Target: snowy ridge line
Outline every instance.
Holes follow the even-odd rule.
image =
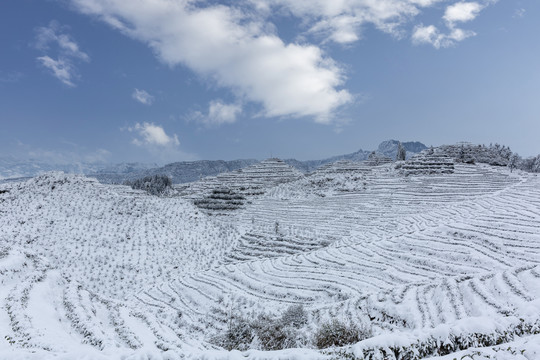
[[[152,282],[158,275],[179,273],[175,268],[180,260],[187,263],[190,268],[208,268],[222,263],[224,256],[234,244],[237,231],[234,226],[214,222],[199,214],[194,206],[178,198],[160,199],[139,193],[135,194],[126,192],[125,187],[99,185],[91,181],[78,181],[81,177],[64,175],[64,180],[56,182],[56,177],[45,175],[25,183],[15,185],[8,195],[14,198],[4,203],[12,215],[0,219],[3,237],[11,243],[35,249],[49,249],[47,257],[62,268],[70,269],[66,274],[77,279],[92,277],[84,284],[88,289],[106,296],[127,298],[137,290],[137,284]],[[56,188],[51,191],[52,183]]]
[[[458,321],[450,326],[444,325],[427,332],[417,335],[409,333],[398,333],[386,337],[378,336],[358,343],[350,347],[325,352],[333,356],[337,356],[349,359],[360,360],[395,359],[410,360],[419,359],[431,356],[442,356],[473,347],[487,347],[510,342],[521,336],[540,334],[540,322],[510,317],[499,323],[487,318],[478,319],[477,322],[483,322],[484,326],[476,326],[465,321]]]

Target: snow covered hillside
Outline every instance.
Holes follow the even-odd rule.
[[[170,197],[158,197],[120,185],[105,185],[83,176],[49,173],[24,182],[0,184],[0,359],[305,359],[356,358],[379,359],[468,358],[479,359],[540,359],[540,185],[537,175],[484,164],[455,163],[451,158],[423,153],[404,162],[379,164],[340,161],[323,167],[306,176],[275,158],[247,168],[189,184]],[[330,340],[338,327],[350,336],[337,347],[327,347],[323,340]],[[212,211],[214,205],[227,211]]]

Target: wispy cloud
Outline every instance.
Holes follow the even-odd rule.
[[[337,43],[346,44],[358,41],[361,37],[362,28],[370,23],[380,30],[401,38],[403,31],[402,26],[420,13],[422,9],[432,6],[443,0],[358,0],[338,1],[316,0],[251,0],[259,9],[263,9],[270,15],[280,10],[284,10],[290,14],[301,19],[302,23],[308,25],[308,32],[321,35],[328,41],[332,41]]]
[[[132,94],[132,98],[139,102],[140,103],[146,105],[152,105],[154,101],[154,97],[144,90],[140,90],[136,88],[135,88]]]
[[[18,140],[12,149],[13,155],[17,158],[28,160],[30,159],[49,164],[66,165],[71,165],[81,163],[89,163],[93,164],[109,162],[112,155],[110,151],[102,148],[90,149],[75,143],[66,141],[58,141],[65,146],[61,149],[52,149],[36,147]]]
[[[514,12],[513,18],[523,18],[526,14],[526,9],[522,8],[517,8]]]
[[[162,126],[157,125],[153,123],[143,122],[145,123],[136,123],[135,126],[128,128],[128,131],[133,132],[138,136],[132,140],[132,143],[138,146],[158,146],[162,147],[173,146],[179,146],[180,143],[176,134],[169,136],[165,131]]]
[[[6,72],[0,71],[0,83],[15,83],[22,79],[23,75],[23,73],[16,71],[10,71]]]
[[[38,62],[43,66],[50,71],[50,73],[67,86],[72,87],[76,86],[75,81],[79,76],[75,64],[77,61],[90,62],[90,56],[82,51],[74,39],[70,35],[66,33],[67,28],[61,26],[57,21],[51,21],[47,27],[40,27],[36,29],[36,36],[35,47],[44,54],[41,56],[37,57]],[[51,57],[47,53],[52,51],[56,53],[56,58]]]
[[[61,58],[56,60],[48,56],[41,56],[36,59],[46,68],[50,70],[53,75],[59,80],[66,85],[70,87],[75,87],[74,79],[76,76],[76,72],[71,62]]]

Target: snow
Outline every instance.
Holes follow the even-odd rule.
[[[274,159],[243,170],[200,181],[185,188],[183,196],[157,197],[119,185],[105,185],[83,176],[49,173],[27,181],[1,185],[10,191],[0,194],[0,359],[300,359],[321,359],[395,348],[432,349],[424,356],[434,356],[438,345],[451,350],[455,344],[466,344],[468,349],[445,358],[461,355],[535,358],[540,324],[540,178],[529,174],[486,165],[452,164],[452,173],[432,172],[425,161],[409,160],[406,173],[394,164],[373,165],[341,161],[305,176]],[[232,316],[252,320],[263,314],[276,318],[291,305],[303,304],[310,320],[298,330],[306,338],[304,348],[262,351],[256,340],[246,352],[222,350],[211,341],[214,336],[226,332]],[[311,340],[319,326],[331,318],[370,327],[374,336],[353,345],[326,351],[316,350]],[[224,185],[244,193],[246,203],[223,214],[204,213],[192,201]],[[479,348],[482,339],[505,341],[504,345]]]
[[[445,356],[428,358],[428,360],[452,360],[456,359],[493,360],[535,360],[540,358],[540,335],[535,335],[531,336],[527,336],[519,339],[518,340],[497,346],[484,348],[472,348]]]

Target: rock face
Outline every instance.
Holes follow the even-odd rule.
[[[394,160],[396,157],[399,141],[395,140],[388,140],[380,143],[378,147],[377,152],[386,156]],[[427,149],[427,146],[422,143],[418,142],[402,142],[402,145],[405,149],[407,158],[411,157],[415,154],[419,153],[422,151]]]

